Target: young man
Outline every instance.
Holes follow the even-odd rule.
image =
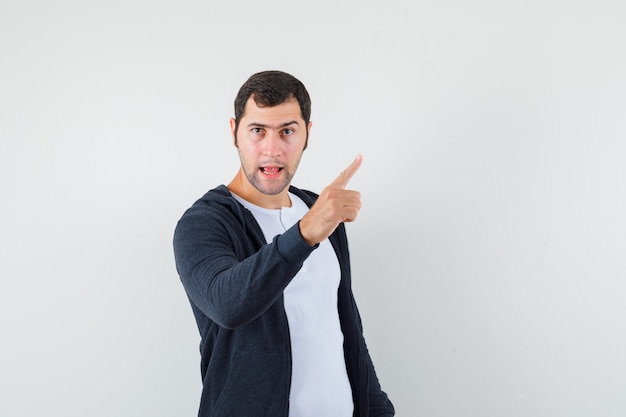
[[[290,185],[308,141],[310,129],[310,98],[303,84],[288,73],[268,71],[252,75],[241,88],[235,100],[235,118],[230,120],[231,133],[242,164],[229,186],[222,185],[208,192],[181,216],[174,235],[174,247],[177,269],[190,301],[201,336],[201,368],[203,387],[199,416],[270,417],[319,417],[394,416],[394,408],[380,386],[363,337],[360,317],[352,294],[348,245],[343,222],[355,221],[361,205],[360,194],[345,187],[362,162],[360,155],[318,196]]]

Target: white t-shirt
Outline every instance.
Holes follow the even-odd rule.
[[[353,413],[353,402],[351,389],[347,374],[343,348],[344,337],[340,327],[337,303],[337,296],[340,279],[340,270],[339,263],[331,243],[326,238],[304,263],[301,269],[284,291],[285,308],[289,325],[292,356],[292,379],[291,384],[289,417],[351,417]],[[279,209],[267,209],[256,206],[236,195],[231,195],[250,210],[260,226],[268,243],[294,225],[307,213],[309,207],[298,197],[289,193],[292,206]]]

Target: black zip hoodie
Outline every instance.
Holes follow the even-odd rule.
[[[251,213],[233,198],[226,186],[222,185],[207,193],[187,210],[178,223],[174,235],[174,250],[177,269],[193,310],[201,337],[200,349],[203,386],[199,416],[268,417],[288,416],[291,373],[291,355],[289,329],[283,301],[283,290],[295,276],[315,247],[309,246],[300,235],[299,222],[268,244],[258,224]],[[349,254],[344,225],[340,225],[329,238],[337,255],[341,270],[341,279],[338,292],[338,311],[344,339],[344,354],[354,402],[354,416],[394,416],[394,408],[380,386],[363,337],[361,321],[352,293]],[[299,197],[310,207],[318,195],[291,186],[289,191]]]

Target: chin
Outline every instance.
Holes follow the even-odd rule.
[[[265,184],[253,178],[250,182],[253,187],[257,190],[263,194],[268,195],[277,195],[283,192],[289,185],[289,183],[273,184]]]
[[[262,193],[266,195],[277,195],[283,192],[290,185],[290,180],[289,176],[271,181],[265,181],[260,178],[256,175],[249,175],[248,178],[250,184],[257,190]]]
[[[283,192],[287,186],[285,185],[286,186],[276,187],[255,187],[257,190],[266,195],[277,195]]]

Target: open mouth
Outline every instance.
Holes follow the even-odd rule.
[[[272,166],[264,166],[266,167],[261,167],[260,170],[263,174],[270,176],[275,176],[279,174],[283,169],[282,167]]]

